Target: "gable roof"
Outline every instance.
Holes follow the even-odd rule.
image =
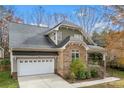
[[[23,24],[13,23],[8,23],[9,35],[9,47],[12,48],[50,48],[54,47],[47,39],[44,35],[48,29],[49,28],[44,27],[40,27],[36,26]]]
[[[54,30],[58,30],[59,27],[63,25],[63,26],[67,26],[76,28],[80,30],[80,31],[87,40],[91,43],[95,45],[98,45],[95,43],[94,42],[84,30],[79,26],[71,22],[65,20],[61,22],[60,23],[52,28],[48,29],[48,31],[44,34],[47,35],[50,33],[56,31]]]
[[[54,31],[52,30],[58,30],[58,26],[59,27],[63,25],[64,26],[68,26],[76,28],[81,29],[81,27],[71,22],[65,20],[61,22],[52,28],[48,29],[48,30],[45,35],[47,35],[52,32]]]

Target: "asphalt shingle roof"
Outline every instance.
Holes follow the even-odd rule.
[[[30,25],[22,24],[12,23],[8,23],[9,35],[9,47],[12,48],[50,48],[55,47],[51,44],[50,43],[44,35],[48,29],[49,28],[43,27],[34,26]]]
[[[70,39],[69,37],[68,37],[58,45],[55,45],[53,41],[50,39],[46,33],[49,33],[54,27],[51,29],[50,29],[46,27],[32,26],[34,25],[21,24],[9,22],[8,24],[9,34],[9,48],[32,48],[36,49],[39,48],[37,49],[44,48],[59,48],[65,45]],[[65,25],[69,26],[81,28],[79,26],[70,22],[66,21],[62,21],[62,22],[55,26],[56,27],[60,25]],[[93,48],[95,47],[89,46],[89,48]]]

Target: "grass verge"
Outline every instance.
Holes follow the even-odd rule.
[[[5,72],[0,72],[0,88],[17,88],[18,86],[18,81],[14,79],[12,79],[10,75],[10,71],[3,71]]]

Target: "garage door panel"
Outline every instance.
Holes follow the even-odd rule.
[[[19,59],[17,60],[18,64],[18,76],[31,75],[41,74],[54,73],[54,59],[52,58],[50,59]]]

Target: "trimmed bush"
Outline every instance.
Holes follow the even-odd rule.
[[[74,59],[71,64],[70,66],[70,70],[72,74],[73,72],[75,76],[75,79],[86,79],[86,75],[85,72],[87,68],[86,69],[86,64],[82,61],[79,59]]]

